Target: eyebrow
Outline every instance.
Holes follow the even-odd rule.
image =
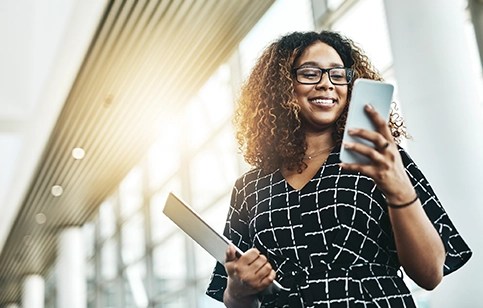
[[[310,61],[302,63],[299,67],[313,67],[311,66],[320,67],[319,64],[319,63],[313,61]],[[337,67],[344,67],[344,64],[333,62],[331,63],[330,63],[328,67],[332,68]]]

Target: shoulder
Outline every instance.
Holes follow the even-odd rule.
[[[409,154],[406,149],[401,146],[402,145],[397,145],[398,149],[398,150],[400,154],[403,159],[403,161],[409,160],[413,161],[412,160]]]
[[[400,146],[398,146],[402,161],[407,174],[411,179],[411,180],[415,186],[418,182],[421,184],[425,183],[424,184],[428,186],[430,185],[429,184],[424,174],[420,168],[419,168],[417,163],[413,160],[407,150],[406,150]],[[430,187],[430,190],[432,190]]]
[[[259,185],[263,183],[266,179],[268,179],[272,178],[275,173],[279,171],[277,169],[276,171],[269,173],[263,172],[261,169],[257,168],[248,171],[238,178],[235,183],[235,187],[239,190],[243,190],[253,185]]]
[[[411,157],[407,150],[402,147],[403,146],[398,145],[398,148],[400,155],[402,159],[403,164],[406,169],[406,170],[411,169],[419,169],[417,165],[413,159]]]
[[[233,190],[233,195],[232,197],[236,198],[237,202],[240,202],[260,193],[273,185],[275,182],[280,181],[281,176],[279,174],[279,170],[269,173],[264,172],[260,169],[256,168],[248,171],[237,179],[234,185]]]

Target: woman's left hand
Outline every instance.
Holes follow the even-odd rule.
[[[387,122],[383,119],[371,105],[366,105],[364,109],[376,127],[375,131],[360,129],[351,129],[347,132],[352,136],[363,138],[373,143],[374,147],[369,146],[361,143],[346,143],[342,145],[347,149],[362,154],[370,159],[370,163],[366,164],[350,163],[341,163],[340,166],[344,169],[361,173],[371,177],[382,191],[390,203],[399,204],[406,202],[409,196],[414,196],[414,189],[406,173],[397,147]]]

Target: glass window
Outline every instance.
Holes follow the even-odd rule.
[[[225,128],[207,148],[197,154],[193,159],[190,165],[190,172],[191,190],[193,194],[193,207],[200,209],[209,205],[212,201],[214,197],[228,193],[233,185],[238,175],[238,162],[236,154],[236,147],[233,134],[231,130]]]
[[[188,134],[190,148],[195,149],[208,139],[212,134],[214,130],[230,120],[233,112],[233,99],[231,85],[229,65],[222,65],[203,87],[199,92],[197,96],[188,104],[184,113],[187,129],[183,130]]]
[[[163,208],[169,192],[171,191],[179,194],[181,190],[181,184],[179,178],[174,178],[161,190],[154,194],[150,201],[150,216],[152,228],[151,233],[152,239],[154,243],[157,243],[170,233],[177,228],[176,225],[163,214]]]
[[[301,0],[297,1],[289,0],[277,0],[270,8],[243,40],[240,44],[240,57],[242,69],[242,75],[246,77],[264,48],[271,42],[280,36],[295,31],[310,31],[314,30],[314,24],[311,4],[311,0]]]
[[[96,273],[94,260],[90,260],[86,262],[86,277],[88,281],[95,281],[96,277]]]
[[[142,213],[138,212],[138,213],[123,224],[122,229],[122,259],[124,264],[129,264],[143,256],[145,253],[145,244],[144,217]]]
[[[121,182],[119,189],[119,199],[121,212],[121,216],[124,218],[129,217],[133,212],[137,210],[142,206],[143,200],[143,175],[142,168],[138,166],[130,171],[126,178]]]
[[[102,285],[101,288],[101,307],[106,308],[114,308],[123,307],[122,302],[121,292],[122,292],[121,288],[119,286],[117,281],[113,281]]]
[[[124,280],[124,285],[125,307],[148,307],[148,297],[145,283],[146,279],[146,264],[144,258],[143,260],[127,267],[125,271],[123,276]]]
[[[116,217],[114,208],[114,204],[112,199],[108,199],[101,204],[99,210],[99,228],[101,239],[105,239],[109,237],[113,236],[116,230]]]
[[[117,242],[112,238],[104,242],[103,246],[101,248],[101,276],[103,280],[111,280],[115,278],[117,274]]]
[[[56,287],[56,273],[55,268],[51,268],[45,277],[45,288],[44,292],[45,296],[45,308],[55,308],[56,306],[56,300],[57,296]]]
[[[339,31],[353,40],[361,46],[377,69],[382,72],[392,65],[392,55],[384,8],[383,0],[360,0],[345,14],[333,24],[333,30]]]
[[[148,153],[148,172],[149,190],[157,190],[179,169],[181,162],[181,157],[180,153],[181,149],[181,130],[179,126],[179,119],[172,115],[170,117],[163,119],[160,128],[160,134],[158,139],[150,149]]]
[[[212,206],[205,211],[200,214],[207,222],[211,226],[218,232],[222,233],[224,228],[230,202],[230,194],[225,194],[225,196]],[[204,277],[205,281],[209,281],[209,278],[216,263],[216,260],[200,246],[196,243],[194,249],[195,247],[196,266],[195,268],[196,272],[196,276],[201,278]]]
[[[184,293],[179,293],[174,296],[172,296],[168,298],[163,298],[163,301],[155,305],[155,308],[172,308],[189,307],[188,301],[189,303],[189,301],[187,297]]]
[[[185,237],[180,230],[174,234],[166,241],[161,245],[156,247],[153,251],[154,293],[157,295],[175,291],[184,287],[185,283],[185,278],[187,274],[186,267]]]
[[[216,264],[216,260],[205,250],[201,246],[194,242],[194,254],[196,257],[196,265],[195,269],[196,271],[196,275],[199,279],[204,280],[205,288],[209,280],[212,273],[213,269]]]
[[[93,307],[95,302],[96,292],[96,273],[94,260],[91,260],[86,263],[87,293],[87,297],[88,307]]]
[[[82,228],[83,235],[84,239],[86,255],[87,258],[94,256],[95,250],[95,226],[94,222],[89,222],[91,223],[86,223]]]
[[[227,191],[222,198],[218,199],[215,204],[214,204],[207,209],[202,212],[201,215],[215,230],[222,233],[225,226],[225,223],[231,199],[231,191]]]

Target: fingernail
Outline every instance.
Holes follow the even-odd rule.
[[[349,130],[348,128],[348,133],[349,135],[353,135],[355,133],[355,129],[350,128]]]
[[[370,111],[374,110],[374,108],[372,104],[366,104],[365,106],[366,110]]]
[[[352,144],[350,143],[344,143],[343,145],[345,149],[350,149],[352,146]]]

